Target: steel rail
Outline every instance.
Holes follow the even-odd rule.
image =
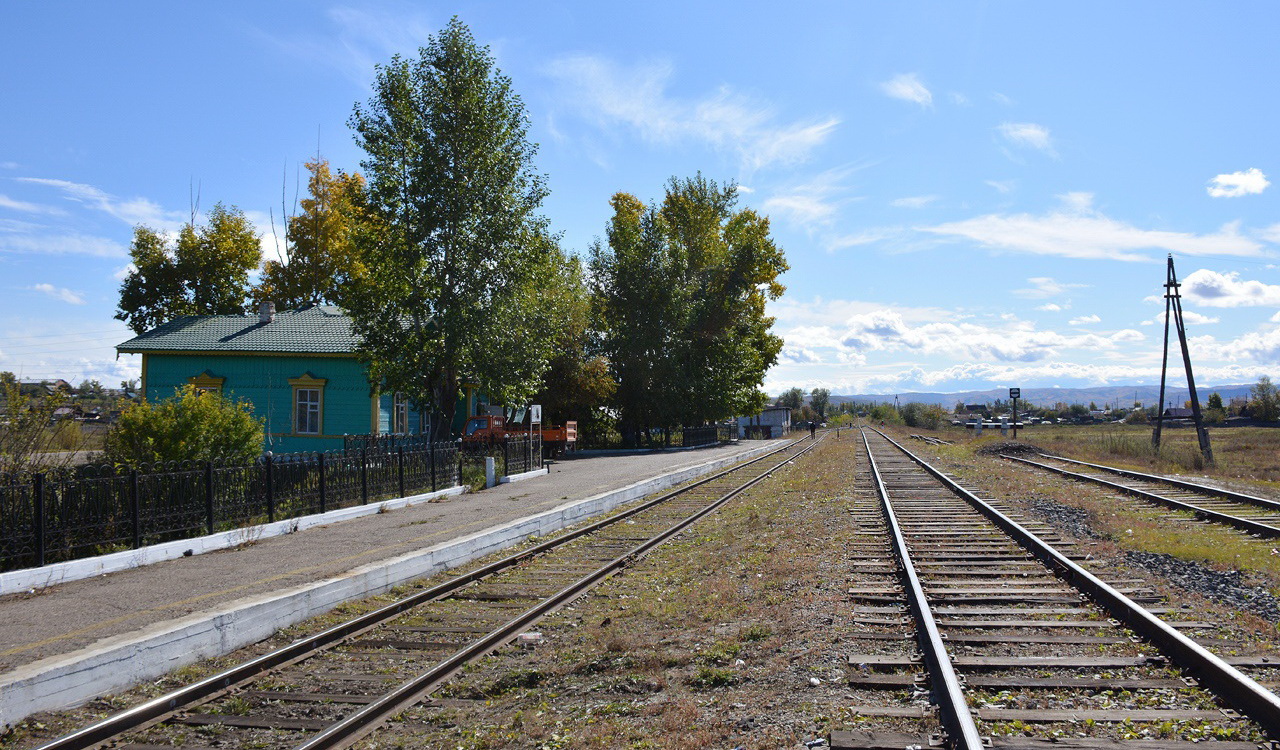
[[[1074,479],[1098,484],[1114,490],[1174,509],[1188,511],[1201,518],[1226,524],[1266,538],[1280,538],[1280,528],[1268,524],[1206,508],[1137,488],[1131,487],[1094,476],[1071,471],[1029,459],[1005,454],[1001,454],[1001,458],[1031,465]]]
[[[43,745],[36,750],[82,750],[95,747],[127,731],[135,731],[160,722],[175,713],[215,698],[265,672],[294,664],[346,640],[363,634],[423,603],[443,598],[470,584],[517,565],[529,559],[677,497],[693,489],[785,451],[800,443],[800,439],[720,472],[713,474],[621,512],[545,541],[368,613],[254,658],[248,661],[114,715]]]
[[[1258,722],[1273,739],[1280,738],[1280,697],[1270,691],[1172,627],[1052,547],[1027,529],[969,491],[886,435],[872,429],[1009,534],[1025,549],[1065,580],[1108,611],[1111,615],[1160,649],[1176,663],[1189,671],[1204,685],[1237,710]]]
[[[404,683],[375,702],[371,703],[298,746],[296,750],[331,750],[350,747],[379,728],[386,720],[418,703],[463,666],[493,651],[513,639],[531,624],[575,599],[613,575],[655,547],[663,543],[749,488],[769,477],[775,471],[791,461],[783,462],[732,490],[714,502],[571,584],[448,658],[426,672]],[[819,442],[815,441],[793,456],[793,460],[813,449]]]
[[[917,624],[917,638],[928,669],[935,699],[939,707],[943,725],[946,729],[953,748],[968,750],[982,750],[984,743],[968,706],[960,681],[949,656],[920,581],[864,429],[861,431],[877,494],[888,522],[891,540],[907,583],[906,590],[909,605]]]
[[[1185,490],[1218,496],[1229,500],[1256,505],[1271,510],[1280,511],[1280,501],[1197,483],[1162,475],[1151,474],[1077,460],[1042,452],[1037,455],[1069,463],[1085,466],[1131,478],[1171,485]]]

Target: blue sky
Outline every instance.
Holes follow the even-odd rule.
[[[607,222],[609,196],[620,189],[658,201],[666,178],[697,173],[742,185],[741,203],[766,213],[791,265],[785,297],[770,308],[787,346],[765,389],[826,386],[837,393],[1158,383],[1165,254],[1174,253],[1183,288],[1198,382],[1217,385],[1280,375],[1280,212],[1277,199],[1280,56],[1273,53],[1280,8],[1273,3],[806,3],[632,3],[102,3],[5,3],[0,12],[0,368],[29,377],[99,378],[111,385],[138,374],[136,357],[115,357],[113,346],[131,335],[112,317],[135,223],[171,230],[189,217],[194,191],[203,210],[220,200],[248,211],[274,254],[268,217],[291,200],[301,163],[318,150],[338,167],[358,171],[361,157],[345,124],[355,102],[367,99],[374,64],[414,50],[457,13],[489,47],[525,102],[552,192],[544,210],[570,250],[583,253]]]

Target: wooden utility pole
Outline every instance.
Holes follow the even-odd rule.
[[[1186,336],[1178,283],[1171,253],[1167,262],[1166,295],[1165,335],[1162,362],[1162,369],[1160,391],[1156,422],[1152,437],[1153,448],[1159,449],[1160,445],[1163,416],[1169,340],[1169,322],[1172,317],[1179,339],[1199,446],[1206,462],[1211,466],[1214,462],[1209,436],[1204,424],[1195,384]]]

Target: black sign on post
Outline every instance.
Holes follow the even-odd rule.
[[[1009,395],[1012,401],[1013,421],[1013,437],[1015,440],[1017,436],[1018,420],[1017,402],[1020,396],[1020,388],[1009,388]]]

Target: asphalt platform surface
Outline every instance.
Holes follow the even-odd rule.
[[[553,463],[548,475],[485,490],[266,539],[240,548],[178,559],[64,584],[31,593],[0,597],[0,674],[45,657],[71,652],[104,639],[201,611],[222,611],[234,608],[235,601],[330,578],[346,571],[468,534],[673,471],[762,446],[758,441],[680,452],[581,457]]]

